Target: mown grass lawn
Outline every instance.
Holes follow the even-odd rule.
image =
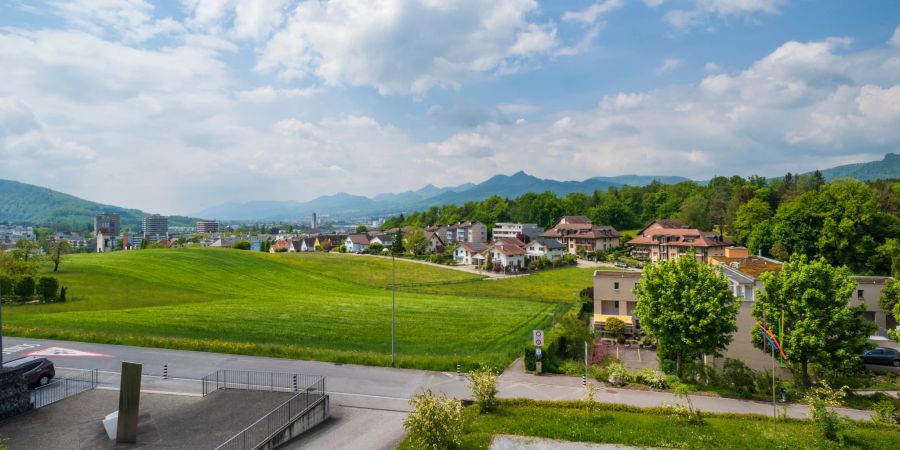
[[[73,255],[64,261],[57,276],[68,289],[69,302],[61,304],[38,304],[4,307],[4,331],[12,335],[311,359],[379,365],[390,363],[391,260],[350,255],[273,255],[224,249],[162,249],[121,253]],[[457,360],[467,366],[486,364],[501,367],[515,359],[532,329],[546,327],[555,315],[569,306],[565,303],[552,303],[508,295],[485,296],[477,285],[495,284],[500,291],[508,280],[484,282],[473,274],[397,260],[397,285],[427,282],[450,283],[446,292],[397,291],[397,362],[399,366],[439,370],[454,369]]]
[[[703,424],[692,424],[682,419],[673,417],[659,408],[641,408],[611,404],[598,404],[593,414],[588,415],[581,402],[544,402],[529,400],[501,400],[500,407],[493,413],[479,414],[474,407],[467,408],[465,425],[461,449],[487,449],[494,435],[501,434],[530,436],[560,440],[615,444],[643,447],[695,449],[813,449],[842,448],[881,449],[896,448],[900,438],[900,428],[859,422],[853,422],[845,426],[845,440],[843,444],[827,441],[820,437],[813,423],[807,420],[789,419],[774,423],[771,418],[753,415],[707,415]],[[398,448],[413,449],[408,439]]]

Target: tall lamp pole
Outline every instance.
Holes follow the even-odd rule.
[[[395,365],[395,298],[396,276],[395,256],[392,251],[392,312],[391,319],[392,317],[391,332],[391,366],[394,367]]]

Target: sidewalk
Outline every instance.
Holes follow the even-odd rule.
[[[528,398],[540,400],[581,400],[585,397],[581,378],[554,374],[549,374],[538,376],[524,373],[524,360],[519,357],[498,379],[499,397],[510,398]],[[684,401],[676,398],[668,392],[614,388],[594,380],[598,386],[597,401],[608,403],[617,403],[641,407],[657,407],[666,402],[671,404]],[[771,416],[773,412],[772,403],[759,401],[697,395],[691,395],[691,400],[695,408],[707,412],[757,414]],[[780,402],[776,404],[778,414],[782,414],[783,408],[788,417],[797,418],[809,418],[807,405]],[[869,420],[872,414],[868,411],[845,408],[835,408],[840,415],[856,420]]]

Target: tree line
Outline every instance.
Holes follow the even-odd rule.
[[[884,180],[865,182],[852,179],[840,179],[827,183],[820,172],[805,175],[786,174],[783,178],[771,179],[755,176],[715,177],[705,184],[688,181],[672,184],[652,183],[648,185],[614,187],[591,194],[577,193],[559,196],[551,192],[524,194],[514,199],[495,196],[461,205],[445,205],[389,218],[382,228],[455,223],[461,221],[480,221],[490,226],[498,222],[534,223],[549,229],[564,215],[585,215],[598,225],[610,225],[621,231],[637,230],[657,218],[677,218],[692,228],[720,231],[740,245],[746,245],[752,252],[785,260],[797,252],[811,258],[823,257],[831,264],[848,266],[854,273],[882,275],[900,272],[900,180]]]

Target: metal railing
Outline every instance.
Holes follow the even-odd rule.
[[[311,386],[324,377],[319,376],[285,373],[263,372],[221,369],[202,378],[203,397],[217,390],[222,389],[254,390],[258,391],[281,392],[299,392],[306,386]]]
[[[226,450],[250,450],[258,448],[284,430],[302,417],[308,414],[323,401],[327,401],[326,397],[324,377],[316,376],[301,376],[306,380],[311,380],[310,384],[302,384],[296,394],[288,400],[260,419],[246,428],[230,439],[216,448]]]
[[[59,401],[82,392],[96,388],[98,384],[98,369],[82,371],[73,375],[69,375],[64,378],[56,378],[46,385],[30,391],[30,400],[33,408],[39,408]]]

